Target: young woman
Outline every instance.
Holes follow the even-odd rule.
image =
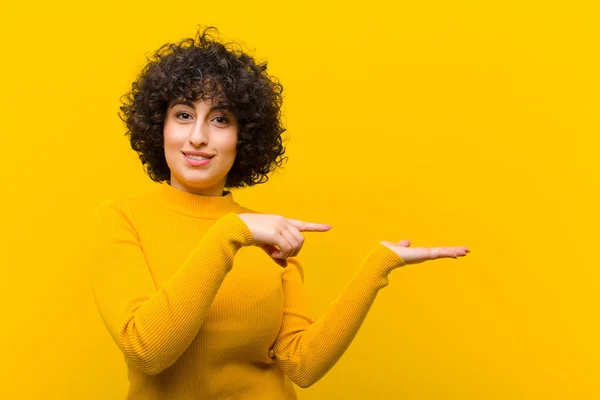
[[[301,232],[326,232],[331,226],[251,210],[235,202],[230,189],[264,183],[272,169],[281,164],[283,152],[280,113],[282,86],[266,74],[266,63],[260,65],[242,51],[213,39],[209,26],[195,36],[173,44],[166,44],[154,53],[120,107],[132,148],[137,152],[150,178],[161,184],[148,195],[108,199],[95,208],[91,276],[92,289],[100,315],[126,362],[130,386],[126,399],[296,399],[294,385],[307,388],[324,376],[342,356],[358,331],[380,289],[388,285],[388,275],[395,268],[438,258],[464,256],[469,250],[464,247],[410,248],[409,240],[378,242],[364,259],[350,283],[322,317],[315,321],[310,317],[303,288],[304,268],[297,256],[305,240]]]

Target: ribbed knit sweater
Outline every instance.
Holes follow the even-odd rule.
[[[389,285],[388,274],[405,263],[395,252],[378,242],[368,253],[350,282],[322,316],[316,321],[310,316],[304,290],[304,267],[299,256],[287,258],[287,265],[284,269],[254,243],[251,231],[237,213],[255,212],[235,202],[230,191],[221,196],[207,196],[188,193],[164,183],[146,195],[135,197],[112,197],[100,203],[93,213],[94,227],[90,249],[90,275],[92,292],[100,315],[110,335],[122,353],[128,370],[129,388],[126,398],[131,400],[238,399],[274,400],[297,399],[293,383],[305,389],[322,378],[340,358],[353,340],[381,288]]]

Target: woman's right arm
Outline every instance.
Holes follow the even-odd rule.
[[[223,281],[233,265],[234,257],[241,247],[252,245],[254,241],[252,234],[245,223],[233,211],[218,219],[201,239],[173,277],[157,288],[151,275],[129,212],[119,202],[108,200],[99,205],[93,213],[94,228],[90,251],[90,277],[93,295],[100,314],[113,339],[126,357],[145,373],[155,375],[172,365],[188,347],[196,336]]]

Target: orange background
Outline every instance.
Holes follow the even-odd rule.
[[[466,245],[472,252],[466,257],[431,261],[393,271],[349,350],[319,383],[298,391],[300,399],[599,399],[598,246],[598,159],[600,118],[599,9],[597,1],[435,1],[391,3],[378,0],[362,3],[312,1],[287,3],[271,0],[260,2],[105,2],[82,7],[81,2],[14,2],[0,7],[3,150],[0,160],[4,174],[0,295],[2,307],[0,399],[119,399],[125,396],[127,381],[124,361],[100,320],[89,287],[83,250],[92,209],[109,196],[138,194],[154,187],[124,136],[125,128],[117,116],[120,95],[126,93],[148,54],[164,44],[195,35],[198,24],[218,26],[222,38],[239,42],[259,60],[268,60],[270,73],[279,79],[285,88],[284,114],[289,161],[266,184],[233,192],[236,201],[251,208],[299,219],[332,224],[330,233],[309,233],[301,255],[306,269],[306,287],[314,317],[322,315],[352,277],[366,252],[378,241],[410,239],[414,246]]]

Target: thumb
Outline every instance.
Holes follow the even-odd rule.
[[[274,258],[272,257],[272,253],[276,251],[280,251],[274,246],[269,244],[264,243],[260,245],[257,246],[259,247],[270,257],[278,264],[283,267],[287,267],[287,261],[283,259]]]
[[[258,246],[270,256],[274,251],[278,251],[278,250],[275,246],[265,243],[263,243],[259,245]]]

